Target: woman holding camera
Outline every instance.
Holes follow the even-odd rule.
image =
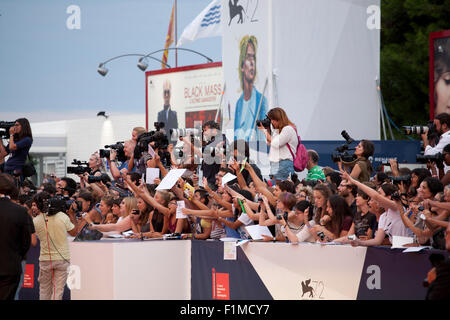
[[[293,163],[293,156],[296,152],[298,144],[298,136],[296,127],[288,118],[284,110],[280,108],[274,108],[269,111],[267,115],[274,129],[273,134],[259,122],[258,129],[262,130],[266,136],[267,144],[270,145],[269,158],[271,169],[270,173],[274,179],[280,181],[288,179],[290,175],[294,175],[295,173]]]
[[[20,118],[15,121],[14,126],[10,127],[9,132],[10,136],[8,145],[5,147],[1,138],[0,141],[0,161],[3,161],[8,154],[12,155],[4,164],[2,171],[16,177],[20,177],[22,181],[24,179],[22,171],[28,156],[28,154],[33,142],[31,127],[28,120],[25,118]]]
[[[365,182],[370,180],[370,176],[373,171],[370,161],[367,159],[374,154],[374,143],[368,140],[361,140],[359,144],[355,148],[354,156],[356,156],[355,160],[351,162],[344,162],[342,161],[338,162],[339,170],[343,172],[342,164],[344,164],[345,169],[352,167],[350,174],[351,177],[358,180],[360,182]]]

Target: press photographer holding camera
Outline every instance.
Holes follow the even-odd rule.
[[[211,186],[215,184],[216,174],[218,173],[222,163],[225,158],[225,150],[227,143],[225,135],[221,131],[219,124],[212,120],[211,120],[204,123],[202,127],[203,140],[202,145],[202,152],[194,145],[187,139],[182,140],[190,147],[192,147],[197,156],[202,158],[201,170],[203,171],[203,175]]]
[[[442,152],[445,146],[450,143],[450,115],[447,113],[441,113],[434,117],[433,121],[434,125],[434,129],[439,135],[439,141],[435,146],[429,139],[428,132],[422,133],[421,136],[425,148],[424,152],[424,156],[435,155]],[[433,128],[429,129],[429,130],[433,131]]]
[[[67,205],[66,200],[60,197],[55,197],[51,198],[47,192],[42,192],[35,195],[33,199],[41,213],[33,219],[34,226],[38,237],[40,241],[39,274],[39,278],[40,290],[39,294],[40,300],[61,300],[63,295],[64,289],[68,274],[67,270],[70,265],[70,256],[67,235],[76,236],[77,232],[77,221],[73,213],[66,214]]]
[[[374,145],[372,141],[366,140],[361,140],[359,144],[355,147],[355,151],[353,157],[356,160],[350,161],[346,161],[342,158],[338,163],[339,170],[342,171],[343,170],[342,165],[344,165],[345,170],[351,169],[350,176],[356,179],[361,182],[370,181],[370,176],[373,171],[370,161],[367,159],[374,154]]]
[[[0,163],[9,153],[11,156],[4,164],[0,171],[10,174],[23,181],[24,176],[22,171],[27,159],[29,151],[33,143],[32,130],[29,121],[25,118],[18,118],[9,128],[7,133],[0,137]],[[10,139],[6,147],[3,145],[3,137]]]
[[[271,146],[269,153],[269,159],[271,168],[270,173],[276,181],[287,180],[290,176],[295,174],[293,163],[293,156],[296,152],[299,141],[298,140],[297,127],[289,119],[285,111],[281,107],[270,109],[265,120],[257,122],[258,129],[263,131],[266,138],[267,144]],[[270,125],[271,123],[274,130],[270,130]],[[267,120],[267,119],[271,119],[269,124]]]
[[[104,156],[106,158],[110,168],[110,171],[114,180],[118,180],[121,176],[121,172],[128,172],[128,167],[130,159],[133,157],[134,150],[136,146],[136,141],[131,139],[122,144],[123,143],[118,142],[114,145],[105,146],[105,148],[112,148],[109,150],[100,150],[100,157]],[[134,173],[135,168],[130,171]]]

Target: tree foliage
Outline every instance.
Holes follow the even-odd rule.
[[[425,124],[429,119],[429,34],[433,32],[450,29],[450,0],[381,0],[381,47],[380,60],[381,86],[385,104],[391,118],[397,126],[416,124]]]

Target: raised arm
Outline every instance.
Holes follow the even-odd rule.
[[[276,200],[277,200],[274,196],[267,188],[267,186],[265,182],[260,179],[256,173],[251,165],[247,162],[245,165],[246,170],[248,171],[255,185],[256,190],[266,196],[270,203],[274,206],[276,205]]]
[[[205,189],[212,198],[220,205],[228,210],[232,211],[232,203],[224,201],[216,192],[212,191],[213,190],[209,188],[206,178],[203,178],[203,184]]]
[[[351,175],[344,171],[341,171],[341,175],[343,179],[346,179],[350,183],[356,185],[359,189],[365,193],[370,197],[375,200],[385,209],[400,210],[401,205],[398,205],[395,201],[391,200],[386,197],[382,196],[379,192],[353,178]]]

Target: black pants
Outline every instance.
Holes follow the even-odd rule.
[[[0,300],[14,300],[15,294],[19,284],[21,275],[19,274],[17,275],[5,275],[7,276],[0,275]]]

